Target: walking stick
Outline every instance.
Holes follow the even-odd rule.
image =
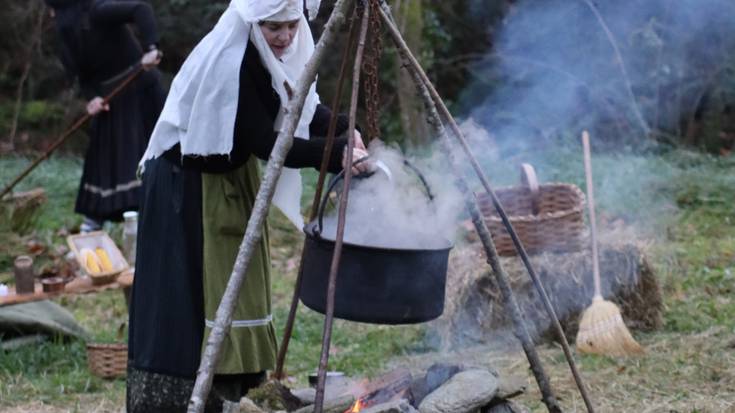
[[[80,118],[57,139],[42,155],[37,158],[9,184],[5,187],[0,195],[0,199],[12,191],[12,189],[43,161],[49,158],[52,153],[59,147],[74,133],[78,130],[90,119],[94,116],[86,113]],[[143,70],[143,66],[140,64],[134,67],[134,71],[109,94],[103,99],[103,105],[107,104],[117,95],[129,85]]]

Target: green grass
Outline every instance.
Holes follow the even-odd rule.
[[[35,401],[72,410],[92,399],[94,403],[114,401],[120,407],[124,396],[124,380],[100,380],[87,371],[85,345],[79,341],[64,342],[51,340],[36,346],[28,346],[16,351],[0,354],[0,398],[2,406],[25,405]],[[59,158],[47,161],[20,186],[18,191],[42,185],[46,190],[49,199],[40,212],[33,231],[26,234],[14,234],[8,231],[0,231],[0,243],[8,246],[0,254],[0,271],[10,271],[13,257],[24,250],[24,239],[41,239],[49,245],[65,245],[64,237],[58,235],[59,228],[71,228],[79,224],[80,218],[72,213],[82,163],[76,159]],[[343,322],[338,320],[334,326],[329,368],[356,375],[378,373],[390,357],[420,348],[423,327],[400,328]],[[299,256],[303,237],[278,213],[274,213],[269,220],[272,231],[272,252],[274,259],[273,294],[274,312],[279,340],[286,320],[295,278],[295,268],[288,268],[287,261]],[[116,290],[93,295],[65,297],[55,300],[71,311],[80,324],[91,333],[93,341],[115,342],[119,326],[127,320],[127,311],[122,294]],[[316,370],[320,358],[323,317],[301,305],[287,360],[287,371],[302,385],[306,385],[307,375]],[[26,159],[0,158],[0,183],[6,180],[25,165]],[[307,199],[314,193],[309,191],[315,181],[314,173],[306,173]]]
[[[727,344],[735,332],[735,303],[732,298],[735,287],[735,173],[735,160],[679,151],[657,156],[596,156],[594,162],[601,219],[622,219],[653,241],[652,259],[664,288],[665,325],[662,331],[636,335],[649,349],[649,356],[631,363],[609,358],[581,356],[581,369],[593,377],[591,386],[599,398],[625,406],[640,406],[652,394],[664,398],[667,406],[694,406],[705,397],[696,387],[704,386],[728,398],[733,393],[722,389],[733,381]],[[3,406],[50,406],[76,411],[89,402],[119,410],[124,396],[124,381],[102,381],[87,373],[84,343],[51,341],[0,355],[0,397]],[[427,352],[424,326],[394,327],[336,321],[334,328],[329,367],[355,376],[375,374],[407,356]],[[77,225],[80,218],[72,213],[81,162],[72,158],[54,158],[31,176],[20,189],[45,186],[49,200],[40,213],[34,232],[20,235],[0,230],[0,275],[7,270],[13,254],[24,249],[24,241],[33,237],[52,244],[65,243],[57,230]],[[273,264],[273,304],[279,340],[291,299],[302,237],[276,212],[270,218]],[[97,340],[114,341],[119,325],[127,318],[122,293],[112,291],[93,295],[58,299]],[[306,375],[316,369],[320,355],[323,317],[301,305],[286,365],[300,386],[306,383]],[[536,164],[542,181],[559,180],[583,185],[580,155],[571,151],[559,150]],[[554,377],[569,377],[558,348],[542,349],[542,354]],[[487,167],[498,184],[515,183],[517,172],[505,162]],[[24,159],[0,158],[0,180],[4,181],[23,166]],[[563,403],[579,402],[567,381],[562,381]],[[315,174],[308,172],[305,182],[312,188]],[[523,401],[536,409],[533,393]],[[310,203],[311,193],[307,190],[303,198]],[[695,407],[676,411],[697,411]]]
[[[722,326],[735,331],[735,301],[732,297],[735,290],[735,230],[733,226],[735,219],[735,181],[731,163],[719,162],[715,171],[707,176],[698,169],[696,179],[682,181],[683,187],[677,194],[677,201],[684,210],[680,215],[677,225],[671,226],[668,232],[668,242],[659,245],[657,249],[662,259],[659,268],[666,290],[666,329],[675,332],[702,332],[713,326]]]
[[[64,230],[77,227],[81,221],[81,217],[72,213],[81,174],[81,162],[78,158],[64,157],[54,157],[41,164],[13,189],[15,193],[39,187],[44,188],[48,199],[35,217],[29,230],[20,233],[12,232],[8,212],[0,207],[0,277],[0,282],[4,282],[12,268],[12,261],[15,256],[27,253],[26,243],[31,240],[36,240],[46,245],[65,245]],[[28,166],[32,160],[21,157],[1,157],[0,162],[0,181],[3,187]],[[40,256],[36,263],[41,266],[48,260]]]

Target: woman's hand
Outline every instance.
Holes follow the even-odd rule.
[[[102,111],[109,111],[110,109],[109,104],[105,103],[102,97],[97,96],[88,102],[86,106],[87,113],[91,116],[95,116]]]
[[[159,64],[163,55],[158,49],[153,49],[148,52],[144,54],[141,60],[142,65],[144,70],[149,70],[153,68]]]
[[[369,156],[369,154],[365,149],[353,148],[352,165],[353,163],[352,171],[352,175],[358,175],[362,173],[366,173],[371,172],[374,168],[370,160],[363,160],[357,164],[356,162],[361,159],[365,158]],[[347,152],[347,147],[345,147],[342,164],[343,168],[347,168],[348,163]]]
[[[354,130],[354,132],[355,148],[363,150],[367,150],[362,139],[361,134],[358,130]]]
[[[375,168],[370,160],[364,160],[358,163],[355,163],[359,160],[368,156],[369,155],[363,141],[360,133],[358,130],[354,130],[354,144],[352,160],[353,165],[352,170],[352,174],[355,175],[371,172]],[[347,160],[347,146],[345,146],[343,155],[342,164],[343,169],[346,169],[348,164]]]

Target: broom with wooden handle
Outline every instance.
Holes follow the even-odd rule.
[[[584,160],[592,244],[592,253],[594,284],[594,293],[592,304],[584,312],[580,323],[576,341],[579,352],[613,356],[621,356],[641,354],[645,351],[634,339],[625,325],[619,309],[614,303],[604,300],[601,293],[601,287],[597,241],[597,236],[594,195],[593,187],[589,138],[588,132],[584,130],[582,138],[584,151]]]

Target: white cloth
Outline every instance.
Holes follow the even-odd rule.
[[[284,85],[285,80],[293,90],[306,63],[313,53],[314,43],[310,29],[303,13],[302,0],[232,0],[214,28],[201,40],[188,57],[174,79],[165,104],[140,164],[159,156],[179,142],[182,155],[199,156],[230,154],[233,144],[234,126],[238,103],[240,66],[249,40],[253,42],[272,78],[272,85],[280,97],[281,109],[274,125],[274,131],[280,131],[283,119],[283,113],[289,98]],[[303,219],[300,212],[301,178],[298,170],[284,168],[276,189],[273,201],[298,228],[303,227]],[[280,59],[276,58],[262,35],[258,22],[265,21],[289,21],[299,19],[299,27],[291,45]],[[304,139],[309,139],[309,125],[320,100],[312,83],[294,136]],[[311,17],[316,17],[320,0],[307,0],[307,6]]]

